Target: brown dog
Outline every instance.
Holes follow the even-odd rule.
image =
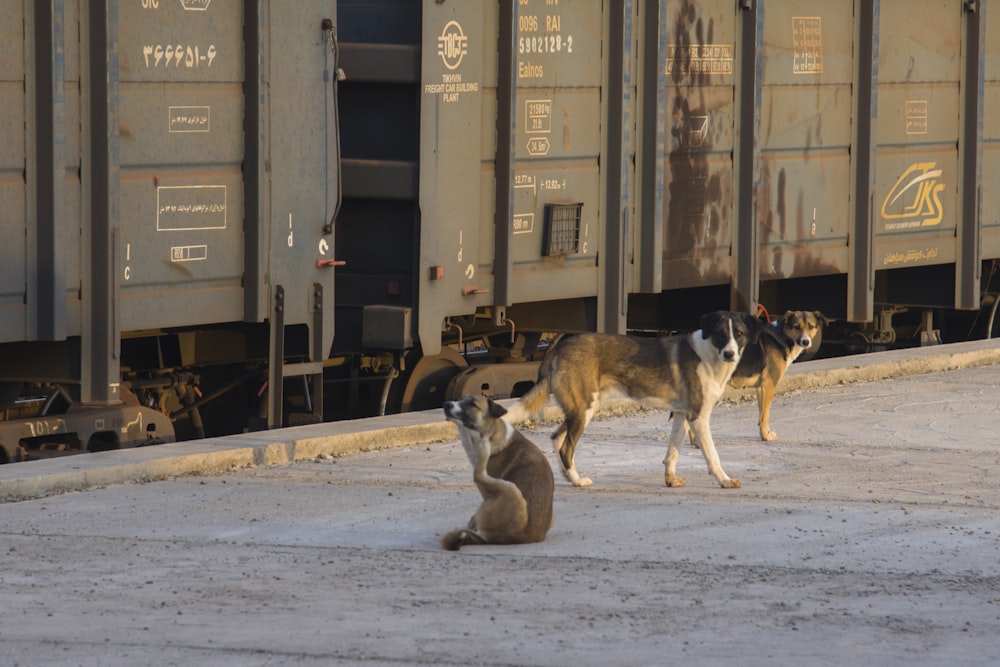
[[[769,427],[769,416],[777,385],[793,362],[810,347],[825,324],[829,321],[820,311],[787,311],[781,319],[773,321],[763,327],[757,345],[748,345],[730,381],[731,385],[737,388],[756,388],[759,408],[759,426],[761,440],[774,441],[777,436]]]
[[[554,482],[551,466],[541,451],[521,433],[500,418],[506,411],[502,406],[483,396],[467,396],[461,400],[444,402],[445,417],[457,425],[462,444],[473,467],[473,479],[484,500],[465,528],[449,532],[442,539],[442,545],[448,550],[457,550],[467,544],[505,544],[538,542],[543,540],[552,523]]]

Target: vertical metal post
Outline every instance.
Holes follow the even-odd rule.
[[[313,320],[311,324],[312,345],[311,354],[311,361],[321,364],[319,372],[310,375],[311,387],[312,412],[318,421],[323,421],[324,405],[322,362],[328,352],[324,342],[324,310],[323,299],[324,293],[323,286],[318,283],[313,283]]]
[[[760,51],[763,38],[763,3],[758,0],[742,0],[738,51],[740,64],[736,93],[738,113],[737,117],[736,194],[736,206],[734,281],[731,297],[731,309],[755,313],[758,298],[759,287],[758,242],[756,204],[759,181],[759,153],[758,142],[761,98]]]
[[[879,0],[855,0],[855,44],[854,59],[855,63],[853,113],[854,119],[851,142],[851,192],[855,193],[850,212],[851,216],[848,267],[847,321],[870,322],[874,316],[874,272],[873,257],[874,235],[874,191],[876,143],[875,136],[877,113]]]
[[[640,156],[640,174],[636,177],[639,181],[641,216],[635,223],[641,237],[639,252],[640,269],[638,289],[643,292],[656,293],[663,290],[664,202],[665,106],[666,102],[666,47],[667,1],[649,0],[643,3],[643,50],[640,54],[642,85],[640,139],[637,146]]]
[[[965,0],[964,5],[964,38],[962,44],[963,69],[960,87],[963,97],[961,102],[959,155],[960,187],[957,210],[957,230],[958,246],[956,256],[955,307],[959,309],[978,309],[980,305],[981,260],[980,255],[983,115],[984,111],[984,74],[985,42],[983,35],[987,3],[980,0]]]
[[[602,273],[602,285],[598,295],[599,330],[609,333],[625,333],[626,326],[628,279],[627,275],[629,244],[628,240],[629,226],[628,175],[630,161],[628,136],[632,98],[631,83],[631,54],[632,0],[613,0],[610,4],[608,51],[606,166],[606,194],[604,248],[601,255]]]
[[[274,287],[273,301],[274,305],[270,325],[270,348],[268,372],[268,408],[267,421],[269,429],[281,428],[283,420],[284,357],[284,302],[285,294],[283,286],[278,285]]]
[[[516,0],[501,0],[499,10],[498,42],[497,121],[496,129],[497,143],[495,166],[495,181],[496,185],[494,258],[493,263],[494,282],[493,287],[495,304],[504,306],[512,304],[511,288],[513,265],[511,250],[513,229],[512,225],[514,205],[514,161],[516,157],[516,89],[518,4]]]
[[[244,321],[259,322],[266,317],[268,292],[265,287],[262,257],[265,252],[265,222],[268,216],[266,179],[264,118],[265,76],[262,38],[265,33],[262,23],[265,19],[264,0],[246,0],[244,4],[244,95],[245,105],[244,128],[244,166],[243,170],[244,188]]]
[[[90,198],[89,216],[89,252],[85,252],[81,387],[81,400],[86,403],[117,403],[120,377],[119,359],[120,329],[117,302],[118,295],[115,265],[115,248],[119,214],[118,195],[119,190],[118,99],[119,70],[117,29],[118,23],[117,2],[113,0],[96,0],[87,4],[89,28],[89,69],[87,118],[89,142],[86,157],[90,181],[85,187]]]
[[[33,188],[36,281],[34,290],[29,286],[29,307],[34,309],[33,315],[29,315],[29,337],[41,340],[64,340],[66,336],[66,243],[61,227],[66,222],[65,209],[64,58],[63,24],[64,11],[61,0],[34,3],[34,117],[36,124],[33,134],[35,149],[35,165],[29,183]]]

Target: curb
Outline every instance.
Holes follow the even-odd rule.
[[[457,440],[456,426],[443,420],[439,409],[425,411],[320,424],[147,447],[81,455],[0,466],[0,502],[11,502],[120,484],[139,483],[192,474],[214,474],[241,467],[282,464],[328,456],[335,457],[363,451]],[[777,394],[913,375],[1000,364],[1000,340],[994,339],[810,361],[794,364],[778,387]],[[623,399],[608,402],[602,414],[617,414],[638,410],[636,403]],[[754,398],[755,390],[737,390],[729,387],[723,397],[724,402]],[[541,422],[556,421],[562,414],[556,405],[545,408]]]
[[[0,466],[0,503],[38,498],[66,492],[79,491],[119,484],[140,483],[193,474],[215,474],[238,468],[266,465],[284,464],[326,456],[337,457],[353,453],[400,446],[450,441],[458,437],[455,425],[442,419],[440,409],[421,412],[311,425],[131,449],[85,454]]]

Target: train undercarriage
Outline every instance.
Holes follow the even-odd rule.
[[[162,332],[125,343],[123,360],[131,362],[121,384],[122,404],[98,406],[81,404],[72,385],[49,382],[5,382],[0,400],[0,463],[36,460],[73,454],[144,446],[265,429],[269,389],[266,357],[238,361],[157,367],[140,350],[156,350],[152,358],[165,360],[165,350],[179,349],[177,333]],[[507,309],[501,326],[489,310],[445,322],[440,353],[422,356],[419,345],[407,350],[341,354],[323,361],[323,406],[314,405],[310,384],[302,377],[284,378],[282,425],[293,426],[316,422],[320,413],[328,421],[438,408],[444,401],[477,392],[499,399],[521,396],[533,383],[544,352],[564,334],[588,329],[589,304],[548,304],[548,316],[560,312],[567,327],[559,331],[537,329],[532,309]],[[823,334],[821,345],[807,358],[840,356],[993,337],[1000,299],[996,293],[985,293],[979,312],[884,305],[871,323],[854,324],[835,319]],[[239,349],[267,349],[257,328],[221,336],[228,346],[240,339]],[[686,330],[641,326],[630,332],[641,335],[659,335]],[[304,336],[291,336],[292,348]],[[218,355],[203,351],[203,360]]]

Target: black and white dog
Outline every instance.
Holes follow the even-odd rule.
[[[581,334],[561,341],[547,354],[540,367],[537,382],[503,417],[507,422],[518,423],[541,410],[553,394],[566,417],[551,437],[566,478],[576,486],[590,486],[591,480],[578,474],[574,461],[575,448],[586,426],[599,409],[601,400],[610,395],[623,395],[649,407],[668,409],[676,413],[665,460],[665,481],[668,486],[681,487],[686,482],[675,473],[680,447],[689,423],[711,473],[723,488],[740,488],[740,481],[729,477],[721,466],[709,426],[711,412],[734,372],[747,345],[757,340],[762,326],[758,319],[742,312],[716,311],[702,316],[699,330],[689,334],[656,338],[601,334]]]

